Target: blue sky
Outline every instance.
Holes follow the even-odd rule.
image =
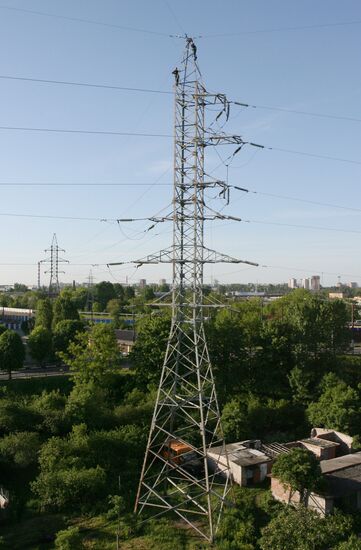
[[[0,0],[0,75],[84,82],[165,90],[172,89],[172,71],[181,58],[183,44],[180,39],[22,12],[6,6],[170,34],[204,35],[197,41],[200,66],[207,86],[242,102],[361,119],[361,73],[359,67],[361,19],[361,4],[357,1],[239,1],[111,0]],[[324,284],[335,283],[339,274],[343,281],[361,281],[361,260],[359,255],[361,200],[360,180],[361,165],[280,152],[246,148],[236,156],[229,171],[229,182],[251,190],[355,208],[348,210],[234,191],[227,214],[264,223],[208,223],[206,245],[237,257],[254,261],[269,267],[247,268],[241,265],[218,265],[206,269],[206,282],[215,277],[223,282],[279,282],[323,273]],[[150,216],[167,206],[171,200],[171,186],[151,186],[155,182],[172,183],[172,139],[158,138],[24,132],[0,130],[0,183],[62,182],[67,183],[150,183],[146,186],[102,187],[0,186],[0,213],[109,218]],[[43,258],[55,232],[69,262],[61,281],[85,281],[91,265],[136,259],[171,244],[171,226],[160,224],[154,232],[144,233],[149,224],[141,222],[119,226],[115,223],[40,219],[0,216],[0,284],[17,282],[36,283],[36,262]],[[83,129],[172,134],[173,96],[13,81],[0,78],[0,126]],[[273,147],[360,161],[361,122],[306,116],[270,110],[234,108],[229,129],[249,140]],[[94,280],[128,281],[170,279],[170,268],[150,266],[135,270],[133,265],[109,269],[102,265],[93,268]],[[287,30],[282,29],[345,22],[341,25]],[[219,159],[210,152],[208,168],[215,168]],[[223,165],[213,175],[226,178]],[[311,226],[297,228],[271,223]],[[339,231],[325,231],[315,227],[335,228]]]

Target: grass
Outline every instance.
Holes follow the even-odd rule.
[[[186,526],[172,523],[170,527],[155,533],[152,528],[149,533],[138,535],[130,536],[125,540],[119,540],[119,550],[196,550],[209,547],[209,545],[204,545]],[[82,542],[79,549],[94,550],[114,550],[116,546],[117,520],[109,521],[103,516],[98,516],[90,519],[83,518],[72,521],[71,525],[79,528],[82,535]],[[178,536],[181,531],[182,536]]]
[[[44,515],[26,518],[19,523],[2,526],[1,531],[1,535],[4,539],[4,549],[19,550],[49,550],[54,548],[53,540],[57,531],[65,528],[65,523],[64,518],[60,515]],[[48,538],[49,542],[45,542]]]
[[[74,545],[73,550],[115,550],[116,546],[117,520],[110,521],[104,516],[98,516],[90,518],[74,518],[68,521],[62,516],[58,514],[52,515],[35,516],[24,519],[21,523],[12,524],[1,528],[1,534],[4,539],[5,545],[0,547],[9,550],[54,550],[54,540],[57,532],[68,527],[79,527],[81,543]],[[165,526],[145,527],[146,534],[130,536],[119,541],[119,550],[204,550],[210,548],[208,544],[199,539],[185,524],[170,522]],[[47,537],[49,541],[45,542]]]

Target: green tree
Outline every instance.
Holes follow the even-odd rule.
[[[45,362],[44,361],[50,357],[52,352],[52,335],[49,330],[42,326],[36,326],[34,330],[31,333],[28,338],[28,344],[31,356],[35,360],[41,365]]]
[[[65,352],[70,344],[75,338],[77,333],[85,331],[85,327],[84,323],[80,320],[63,320],[58,322],[54,329],[53,334],[53,348],[55,353],[61,352]]]
[[[13,432],[31,431],[39,420],[38,416],[20,396],[16,399],[12,397],[2,397],[0,400],[0,433],[5,434]]]
[[[143,301],[147,302],[154,299],[155,296],[153,288],[149,286],[147,286],[140,292],[140,296]]]
[[[78,333],[74,341],[70,343],[67,351],[59,354],[66,364],[70,367],[74,374],[76,381],[82,383],[94,382],[106,385],[107,381],[107,376],[119,371],[120,361],[121,357],[114,330],[111,326],[98,324],[92,327],[89,333]]]
[[[100,304],[101,311],[105,311],[107,305],[109,301],[117,297],[115,291],[114,286],[111,282],[107,281],[103,281],[95,285],[95,301]]]
[[[322,476],[319,462],[313,453],[303,448],[294,448],[288,453],[279,455],[274,464],[272,471],[272,476],[280,480],[285,487],[290,489],[290,499],[292,492],[298,491],[300,495],[300,502],[305,505],[309,493],[318,489],[322,483]]]
[[[263,363],[261,371],[266,373],[266,382],[268,386],[267,371],[281,389],[283,384],[284,392],[290,391],[286,383],[292,370],[296,367],[302,371],[303,382],[307,381],[308,389],[310,393],[316,388],[319,379],[327,372],[337,367],[336,355],[347,351],[349,344],[349,331],[347,326],[348,316],[346,305],[339,301],[328,301],[307,291],[300,289],[292,293],[268,306],[265,310],[267,321],[264,326],[264,340],[261,345],[259,356]],[[298,375],[298,382],[302,379]]]
[[[35,325],[36,327],[40,326],[50,331],[52,326],[53,314],[53,308],[51,300],[48,298],[37,300],[36,309]]]
[[[11,374],[13,370],[17,370],[23,366],[25,355],[25,348],[20,336],[16,333],[10,330],[7,330],[0,335],[0,370],[8,372],[9,379],[11,379]]]
[[[237,395],[242,391],[257,391],[258,386],[256,374],[255,353],[260,341],[260,332],[261,324],[259,302],[255,300],[244,304],[236,305],[231,311],[221,310],[212,321],[208,322],[206,326],[208,346],[218,391],[218,396],[221,402],[233,395]]]
[[[343,542],[342,542],[335,547],[334,546],[334,550],[361,550],[361,540],[357,535],[353,534],[354,535],[351,535],[349,539]]]
[[[237,441],[252,438],[260,438],[268,441],[277,440],[285,441],[301,437],[307,428],[302,407],[283,399],[276,400],[271,398],[267,399],[251,394],[232,398],[224,407],[222,413],[222,425],[227,441]]]
[[[125,301],[125,295],[124,286],[118,283],[114,283],[113,285],[117,300],[118,299],[123,304]]]
[[[307,413],[310,422],[315,426],[323,427],[340,431],[353,435],[360,434],[361,410],[361,401],[359,391],[352,388],[344,382],[337,379],[332,373],[324,377],[323,382],[323,391],[318,400],[312,403],[308,406]]]
[[[82,541],[82,537],[78,527],[71,527],[64,530],[58,531],[55,541],[55,550],[75,550],[83,548]]]
[[[106,474],[103,468],[97,466],[92,468],[78,467],[70,467],[66,469],[57,469],[51,472],[41,472],[38,477],[32,484],[32,489],[39,499],[41,508],[45,510],[51,510],[84,511],[94,509],[95,502],[104,495],[106,488]]]
[[[130,300],[133,298],[134,298],[135,294],[134,288],[130,286],[126,286],[124,290],[124,294],[125,300],[129,301]]]
[[[78,424],[83,423],[92,429],[110,426],[115,421],[109,406],[109,393],[105,387],[104,380],[101,387],[98,382],[93,380],[85,382],[82,378],[81,382],[75,384],[67,400],[65,408],[65,418],[72,424]]]
[[[292,390],[293,400],[298,403],[305,404],[311,401],[313,396],[312,387],[312,375],[308,371],[296,366],[289,372],[288,379],[291,390]]]
[[[17,466],[24,467],[37,463],[38,453],[41,445],[39,435],[34,432],[15,432],[0,438],[0,454],[1,458],[11,462]]]
[[[65,414],[65,408],[67,401],[66,397],[57,390],[55,390],[48,392],[44,390],[39,396],[34,396],[30,405],[31,410],[37,415],[38,419],[36,426],[38,430],[44,433],[53,435],[63,433],[67,427],[67,422]]]
[[[322,518],[315,512],[301,506],[295,510],[293,507],[288,507],[275,517],[269,523],[262,531],[262,536],[258,542],[260,550],[328,550],[339,542],[344,540],[351,534],[352,526],[352,519],[348,516],[337,514]]]
[[[85,306],[86,306],[89,290],[88,288],[82,287],[77,287],[76,289],[72,291],[72,299],[78,311],[79,310],[84,310]]]
[[[109,300],[109,301],[106,308],[107,311],[113,319],[114,325],[117,327],[119,327],[121,320],[122,307],[122,303],[120,299],[116,298]]]
[[[79,320],[79,315],[76,302],[73,298],[71,290],[64,289],[55,301],[53,308],[54,312],[52,324],[52,328],[54,329],[60,321],[69,320]]]
[[[166,315],[161,315],[143,319],[137,324],[137,338],[130,356],[134,364],[138,381],[145,387],[148,383],[158,383],[165,354],[170,327],[170,318]]]
[[[108,431],[101,430],[88,432],[87,427],[83,424],[72,427],[72,431],[66,438],[52,437],[42,446],[39,457],[40,474],[32,485],[33,490],[38,497],[41,505],[44,509],[79,511],[94,509],[95,505],[107,509],[107,495],[118,492],[118,479],[120,479],[121,495],[129,503],[134,497],[134,491],[137,485],[139,472],[145,445],[145,435],[143,430],[134,426],[125,426],[121,428]],[[119,469],[119,457],[123,465]]]

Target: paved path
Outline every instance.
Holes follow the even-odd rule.
[[[16,371],[12,371],[12,379],[19,379],[36,378],[54,376],[59,376],[70,375],[69,369],[66,367],[50,367],[40,368],[37,367],[33,368],[23,369]],[[6,380],[9,378],[7,373],[0,373],[0,380]]]

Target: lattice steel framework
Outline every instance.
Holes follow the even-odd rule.
[[[86,300],[85,311],[89,312],[91,317],[91,322],[93,322],[94,312],[93,313],[94,299],[94,279],[92,269],[90,269],[87,285],[87,295]]]
[[[59,252],[66,252],[58,246],[57,237],[54,232],[50,249],[46,249],[45,252],[50,252],[50,256],[47,260],[42,260],[42,263],[50,263],[50,269],[44,273],[50,273],[50,278],[48,290],[49,297],[54,297],[58,295],[60,291],[59,274],[65,272],[59,270],[59,263],[69,263],[68,260],[59,257]]]
[[[219,115],[228,119],[229,105],[224,95],[208,93],[203,84],[197,61],[197,50],[193,40],[187,37],[186,46],[181,69],[174,70],[175,82],[175,122],[173,220],[173,246],[136,262],[140,265],[148,263],[173,263],[172,322],[136,500],[135,510],[139,512],[148,511],[153,517],[169,512],[183,520],[210,542],[214,539],[222,508],[230,489],[229,467],[220,420],[220,415],[204,328],[203,279],[204,263],[224,262],[240,263],[241,261],[204,247],[204,220],[235,218],[220,214],[206,206],[205,189],[217,189],[223,197],[228,197],[229,188],[226,183],[205,178],[204,159],[206,147],[221,143],[238,144],[240,148],[245,142],[238,136],[228,136],[222,132],[216,133],[206,125],[206,105],[220,105]],[[211,470],[207,458],[209,447],[217,447],[219,455]],[[186,452],[179,457],[173,455],[173,444],[182,445]],[[196,468],[189,468],[196,463]]]

